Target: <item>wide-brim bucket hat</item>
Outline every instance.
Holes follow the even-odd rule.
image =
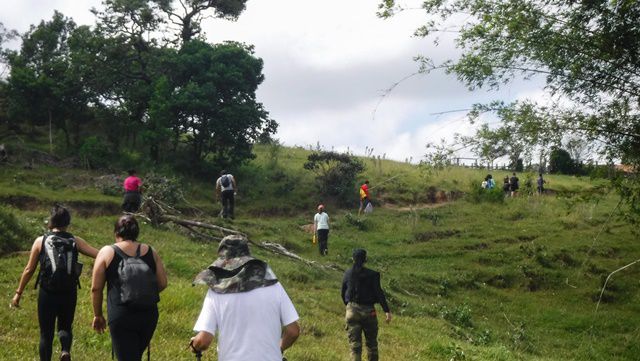
[[[223,238],[218,247],[218,258],[208,267],[197,275],[192,284],[207,284],[211,290],[217,293],[233,293],[246,292],[256,288],[269,286],[277,283],[277,278],[267,263],[252,256],[251,257],[247,238],[240,235],[231,235]]]

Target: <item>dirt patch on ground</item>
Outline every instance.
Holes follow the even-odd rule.
[[[394,210],[399,211],[415,211],[425,209],[432,209],[441,207],[451,203],[446,201],[441,203],[427,203],[404,206],[392,204],[387,204],[381,205],[385,208]]]
[[[462,247],[466,250],[484,250],[489,248],[489,246],[487,243],[481,242],[481,243],[470,245],[469,245]]]
[[[305,232],[311,234],[314,232],[314,224],[308,224],[300,226],[300,230],[301,229]]]
[[[537,236],[535,236],[522,235],[514,238],[502,238],[494,240],[493,242],[498,244],[501,243],[511,244],[527,242],[531,241],[537,238]]]
[[[419,243],[428,242],[435,239],[443,239],[452,237],[461,233],[461,230],[445,230],[441,231],[431,231],[419,233],[415,234],[413,239],[405,241],[407,243]]]
[[[116,215],[122,212],[121,207],[119,203],[109,202],[83,201],[68,201],[63,203],[71,212],[73,214],[83,217],[92,217],[110,215]],[[34,197],[24,196],[9,196],[0,198],[0,203],[8,204],[19,209],[29,211],[36,211],[50,208],[53,202],[49,201],[42,201]]]

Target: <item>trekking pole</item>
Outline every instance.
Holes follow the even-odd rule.
[[[375,186],[369,187],[369,189],[373,189],[381,185],[382,184],[383,184],[400,176],[402,174],[397,174],[399,175],[396,175],[385,180],[379,183]]]
[[[202,351],[200,350],[196,350],[194,346],[193,345],[193,341],[192,339],[187,348],[188,349],[190,347],[195,355],[197,361],[201,361],[202,357]]]

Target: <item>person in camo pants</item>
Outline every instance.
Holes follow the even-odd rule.
[[[350,345],[352,361],[362,361],[362,333],[364,333],[367,352],[369,361],[378,361],[378,346],[377,342],[378,324],[375,303],[379,303],[385,313],[386,323],[390,322],[392,317],[383,291],[380,284],[380,273],[363,267],[368,257],[365,249],[354,249],[352,256],[354,265],[344,273],[341,293],[343,301],[346,306],[346,328]]]

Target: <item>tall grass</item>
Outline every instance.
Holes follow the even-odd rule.
[[[591,192],[600,185],[583,178],[548,176],[550,193],[544,196],[526,195],[508,198],[477,190],[487,171],[458,168],[450,168],[427,176],[411,164],[365,159],[368,168],[362,178],[370,179],[376,204],[373,214],[357,216],[357,194],[354,189],[354,207],[348,210],[327,206],[331,221],[328,257],[322,257],[303,226],[311,224],[316,198],[313,177],[301,167],[309,152],[297,148],[276,150],[258,147],[258,156],[252,163],[231,171],[237,175],[240,188],[237,218],[233,223],[215,218],[219,206],[213,196],[213,180],[182,179],[188,203],[204,211],[187,216],[245,231],[254,242],[273,241],[281,243],[304,258],[343,269],[349,267],[352,248],[361,247],[368,249],[370,267],[382,273],[382,282],[395,317],[390,325],[380,323],[380,359],[396,360],[636,360],[640,351],[637,340],[640,298],[637,286],[640,270],[633,267],[613,277],[597,314],[594,307],[604,278],[611,271],[638,258],[640,247],[631,229],[615,212],[618,199],[604,192]],[[192,238],[186,230],[168,224],[155,228],[142,222],[141,241],[150,243],[165,261],[169,274],[169,288],[160,296],[161,319],[152,342],[152,358],[159,360],[193,360],[186,347],[206,289],[191,286],[191,279],[215,258],[216,244]],[[288,360],[349,360],[349,353],[344,324],[344,309],[339,294],[342,272],[311,266],[253,247],[254,256],[268,261],[291,297],[301,317],[302,336],[287,354]],[[47,216],[48,202],[59,197],[93,207],[119,203],[119,196],[106,196],[89,181],[57,187],[55,179],[64,179],[68,174],[85,179],[100,177],[99,173],[42,168],[31,170],[11,168],[0,176],[5,204],[12,195],[47,196],[43,202],[2,209],[25,227],[18,247],[26,250]],[[37,360],[38,334],[36,311],[37,291],[27,286],[20,310],[0,306],[0,360]],[[75,323],[74,360],[108,360],[111,353],[109,335],[96,335],[90,328],[89,271],[93,262],[83,256],[86,272],[82,277]],[[112,243],[112,226],[119,210],[104,207],[102,212],[74,213],[71,231],[98,247]],[[0,293],[8,304],[28,256],[19,252],[0,257]],[[427,200],[433,190],[447,193],[464,192],[468,196],[436,205]],[[205,355],[205,360],[215,360],[214,349]],[[505,176],[507,172],[493,172],[494,180]],[[24,182],[12,181],[17,174]]]

